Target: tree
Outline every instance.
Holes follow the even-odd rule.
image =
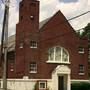
[[[82,33],[81,37],[87,37],[90,42],[90,23],[88,23],[88,25],[84,28],[84,32]]]

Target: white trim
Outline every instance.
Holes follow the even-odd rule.
[[[46,81],[51,82],[53,80],[51,79],[32,79],[25,78],[21,79],[7,79],[7,81],[14,81],[19,82],[17,81],[24,82],[28,82],[26,81],[31,82],[39,81],[43,80],[41,81]],[[1,79],[0,79],[1,82],[3,80]]]
[[[84,51],[78,51],[79,54],[84,54]]]
[[[63,83],[67,83],[67,85],[65,85],[67,90],[68,90],[72,89],[70,87],[71,83],[70,85],[71,81],[70,83],[70,75],[71,71],[69,67],[66,65],[58,65],[52,73],[52,90],[58,90],[58,76],[64,76],[64,81],[66,77],[66,79],[67,81]],[[65,88],[65,87],[64,86],[64,88]]]
[[[48,61],[46,62],[53,63],[70,63],[69,59],[69,55],[68,51],[64,48],[60,46],[53,46],[55,47],[49,48],[48,53],[51,53],[50,50],[53,49],[53,60],[50,59],[50,56],[48,56]],[[60,49],[60,52],[61,56],[59,60],[57,60],[55,59],[56,55],[56,51],[57,47],[61,48]],[[66,52],[68,56],[67,57],[67,61],[63,61],[63,51],[65,51]]]
[[[37,71],[29,71],[29,73],[37,73]]]
[[[80,54],[84,54],[85,52],[85,51],[84,47],[79,47],[78,53]]]
[[[23,82],[30,81],[35,81],[33,82],[38,81],[44,80],[42,81],[52,82],[52,79],[32,79],[24,78],[22,79],[6,79],[9,81],[25,81]],[[81,82],[90,82],[90,80],[86,80],[82,79],[83,80],[79,79],[72,79],[69,81],[74,82],[74,81]],[[1,79],[0,79],[1,82],[3,80]]]
[[[85,75],[84,71],[83,73],[77,73],[82,76],[83,75]]]
[[[78,82],[88,82],[89,81],[90,83],[90,80],[86,80],[82,79],[83,80],[79,79],[72,79],[71,82],[75,81]]]
[[[37,46],[30,46],[30,48],[37,48]]]
[[[66,62],[56,61],[47,60],[49,61],[46,61],[46,63],[61,63],[68,64],[72,64],[70,62]]]

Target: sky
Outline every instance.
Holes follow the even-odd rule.
[[[69,19],[76,16],[81,14],[90,10],[90,0],[39,0],[40,2],[40,21],[41,21],[47,18],[52,16],[59,10],[63,13],[66,18]],[[16,23],[18,23],[19,10],[18,7],[19,9],[19,4],[20,0],[10,0],[10,4],[9,17],[9,35],[11,35],[15,34],[16,27]],[[90,13],[88,13],[76,19],[69,21],[69,22],[75,30],[81,29],[82,28],[86,26],[90,21]],[[0,1],[0,35],[1,37],[2,25],[3,19],[4,5],[1,0]]]

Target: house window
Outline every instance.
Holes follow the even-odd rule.
[[[34,20],[34,15],[31,15],[30,18],[32,20]]]
[[[51,62],[54,63],[52,62],[57,63],[69,63],[69,55],[67,51],[67,50],[62,47],[57,46],[57,47],[50,48],[48,51],[48,61],[46,62]]]
[[[23,7],[24,6],[22,2],[20,5],[20,7]]]
[[[46,81],[40,81],[39,84],[39,89],[46,89]]]
[[[21,21],[23,18],[23,16],[20,16]]]
[[[89,78],[90,80],[90,73],[88,73]]]
[[[19,48],[23,48],[23,44],[22,41],[19,45]]]
[[[84,65],[79,65],[79,75],[84,75]]]
[[[83,54],[84,52],[84,48],[83,47],[79,47],[78,49],[78,53],[79,53]]]
[[[88,60],[90,63],[90,48],[88,48]]]
[[[31,7],[36,7],[36,3],[32,2],[31,4],[30,2],[30,7],[33,6]]]
[[[15,52],[11,51],[12,52],[9,52],[7,56],[8,58],[8,60],[10,63],[14,63],[15,61]]]
[[[37,48],[37,42],[35,41],[30,41],[30,48]]]
[[[36,62],[32,62],[30,63],[29,72],[32,73],[37,73],[37,66]]]
[[[19,48],[23,48],[24,44],[24,32],[23,31],[19,33],[21,33],[21,35],[19,35]]]
[[[10,63],[10,71],[13,72],[14,70],[14,63]]]

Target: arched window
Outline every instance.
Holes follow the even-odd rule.
[[[69,53],[68,52],[65,48],[58,46],[50,48],[49,47],[48,54],[48,61],[46,62],[57,63],[69,63]]]

